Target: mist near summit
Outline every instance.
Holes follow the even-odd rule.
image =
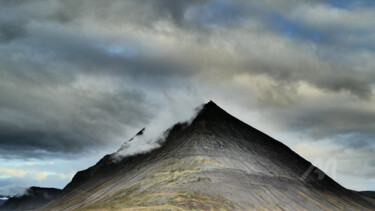
[[[152,122],[145,127],[127,141],[124,142],[121,146],[112,156],[115,162],[119,162],[125,157],[134,155],[139,154],[146,153],[159,147],[164,143],[170,132],[173,126],[177,124],[184,124],[187,128],[196,117],[199,111],[203,108],[203,104],[193,109],[190,113],[185,111],[180,111],[176,117],[177,113],[169,112],[163,113],[158,117],[156,122]],[[161,123],[162,121],[163,125]]]

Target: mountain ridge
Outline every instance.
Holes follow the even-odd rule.
[[[167,137],[161,147],[145,153],[125,157],[118,162],[113,162],[112,154],[104,156],[97,164],[83,171],[78,172],[71,181],[64,189],[60,197],[43,208],[44,210],[53,209],[76,210],[91,210],[111,208],[117,209],[142,207],[151,209],[156,208],[207,209],[226,209],[230,210],[250,208],[257,209],[289,209],[293,210],[308,209],[330,209],[347,210],[356,209],[371,210],[372,204],[361,196],[344,188],[282,143],[230,115],[211,101],[205,104],[191,123],[178,123],[170,129]]]

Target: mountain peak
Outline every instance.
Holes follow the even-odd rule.
[[[120,162],[112,162],[111,155],[107,155],[95,165],[76,174],[71,183],[65,187],[61,196],[56,200],[46,206],[42,210],[82,210],[131,209],[145,208],[152,209],[180,209],[215,210],[219,209],[230,210],[242,210],[249,209],[272,210],[280,209],[287,210],[368,210],[373,206],[372,202],[365,199],[359,194],[345,189],[307,161],[283,144],[232,116],[211,101],[201,108],[192,123],[179,123],[169,130],[163,143],[160,147],[148,152],[125,157]]]
[[[218,107],[215,102],[214,103],[211,99],[209,102],[204,105],[207,106],[214,106]]]
[[[200,110],[216,110],[220,109],[223,110],[218,106],[217,105],[217,104],[210,100],[208,103],[204,104],[202,109]]]
[[[212,101],[207,102],[209,103],[204,104],[200,111],[199,110],[198,114],[193,122],[198,121],[204,120],[213,121],[220,121],[224,120],[222,119],[235,118],[221,108],[215,103]]]

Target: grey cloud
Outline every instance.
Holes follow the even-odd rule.
[[[194,72],[199,72],[206,67],[198,63],[202,61],[186,60],[183,56],[167,55],[168,59],[162,57],[158,58],[151,58],[144,55],[138,55],[134,58],[129,58],[119,55],[110,55],[95,47],[94,43],[101,42],[95,38],[87,40],[87,34],[73,33],[74,27],[62,28],[47,28],[39,28],[32,34],[33,38],[24,44],[38,51],[43,55],[50,55],[54,57],[45,59],[63,60],[71,65],[77,62],[79,66],[72,68],[87,69],[105,69],[109,71],[132,72],[136,74],[142,74],[149,73],[154,75],[158,73],[167,75],[176,74],[189,75]],[[357,72],[354,77],[350,68],[343,65],[328,62],[323,58],[314,58],[311,62],[311,55],[305,55],[305,58],[297,56],[293,62],[295,54],[278,59],[262,57],[257,58],[250,55],[235,65],[227,66],[233,71],[238,71],[238,66],[250,73],[266,74],[280,81],[295,81],[302,80],[321,88],[335,92],[347,91],[363,99],[367,99],[372,95],[370,86],[374,78],[373,74],[364,72]],[[169,14],[175,23],[181,23],[187,8],[192,5],[204,5],[204,2],[196,1],[183,2],[157,1],[127,1],[109,4],[98,1],[82,1],[78,3],[74,1],[64,1],[57,11],[65,11],[71,13],[65,16],[81,18],[94,15],[98,17],[87,21],[101,21],[109,19],[119,25],[129,23],[135,24],[140,27],[156,21],[160,18],[164,18],[167,22]],[[206,36],[216,38],[211,34],[206,34],[197,28],[185,31],[198,38]],[[238,33],[238,29],[233,29],[225,33],[229,36]],[[221,65],[220,61],[212,60],[210,66],[217,66]],[[100,10],[96,13],[88,14],[85,10]],[[279,5],[268,2],[264,3],[270,7]],[[203,43],[206,47],[211,48],[210,43]],[[234,4],[241,4],[242,2],[236,0]],[[155,33],[152,29],[149,33]],[[220,74],[226,74],[222,70]],[[299,52],[290,52],[296,54]]]
[[[294,112],[279,116],[283,123],[289,126],[292,131],[298,131],[307,134],[315,140],[330,140],[338,145],[346,147],[350,149],[356,149],[363,150],[374,149],[373,137],[375,136],[375,126],[373,123],[375,120],[375,113],[358,108],[352,108],[341,105],[337,105],[341,102],[333,102],[328,101],[327,104],[334,103],[330,105],[312,105],[307,107],[296,107]]]
[[[346,39],[337,39],[333,35],[329,43],[288,37],[284,32],[267,22],[269,13],[276,12],[285,18],[294,19],[293,12],[304,6],[328,5],[322,1],[301,1],[293,0],[271,1],[220,1],[231,5],[214,5],[215,11],[207,11],[214,1],[141,0],[112,2],[91,0],[73,1],[3,1],[0,10],[0,17],[5,17],[0,24],[0,129],[0,154],[8,158],[15,154],[22,158],[37,157],[42,153],[47,157],[86,152],[121,143],[147,124],[154,121],[160,112],[171,110],[178,102],[167,100],[178,95],[177,101],[199,104],[215,97],[255,112],[270,116],[271,123],[285,126],[285,130],[303,133],[317,140],[327,138],[335,142],[354,149],[373,147],[374,115],[372,111],[361,107],[363,102],[373,103],[372,91],[375,82],[374,63],[375,54],[369,50],[365,51]],[[300,82],[314,87],[314,92],[318,92],[316,99],[320,104],[308,105],[310,95],[300,90]],[[349,26],[342,24],[339,32],[354,30]],[[354,103],[352,108],[328,105]],[[180,105],[181,109],[176,114],[186,109],[187,105]],[[310,23],[307,27],[324,28]],[[350,33],[354,38],[358,38],[357,33]],[[337,102],[343,95],[346,100]],[[328,94],[330,101],[325,103]],[[175,119],[169,117],[168,123]],[[333,30],[326,33],[338,33]]]
[[[152,115],[146,108],[148,103],[140,90],[128,90],[123,86],[112,88],[111,80],[104,82],[96,81],[97,76],[92,79],[76,79],[68,83],[61,83],[56,87],[52,86],[29,83],[27,78],[17,79],[17,83],[8,82],[11,77],[2,77],[1,81],[0,102],[0,117],[0,144],[3,152],[2,156],[9,154],[31,155],[27,152],[35,152],[35,156],[39,155],[38,151],[74,153],[79,153],[88,150],[93,150],[107,144],[114,143],[120,139],[126,139],[127,130],[133,127],[142,127]],[[23,83],[23,86],[19,86],[19,82]]]
[[[58,176],[54,175],[49,175],[51,176],[47,176],[44,180],[40,180],[27,178],[18,177],[20,178],[0,178],[0,193],[4,194],[15,195],[24,193],[24,191],[28,188],[32,186],[47,187],[54,187],[63,189],[62,188],[64,187],[65,183],[69,182],[69,179],[59,179]],[[55,182],[58,181],[57,183]]]
[[[248,66],[248,72],[258,74],[266,74],[270,77],[280,81],[288,81],[294,83],[300,81],[304,81],[321,89],[334,92],[347,91],[356,96],[362,99],[369,99],[372,95],[371,85],[373,82],[374,74],[359,72],[353,76],[353,71],[343,66],[335,64],[332,65],[328,63],[322,62],[311,63],[308,58],[302,58],[298,61],[290,61],[286,63],[274,63],[270,61],[259,60],[252,63],[250,62]]]
[[[16,178],[9,178],[7,179],[0,179],[0,193],[4,194],[15,195],[23,192],[28,184],[20,179]],[[14,185],[17,184],[19,185]]]
[[[375,121],[375,114],[370,112],[363,111],[358,109],[344,108],[338,105],[334,107],[328,108],[310,108],[308,113],[306,110],[301,110],[301,112],[298,116],[301,118],[294,124],[304,127],[315,125],[325,124],[322,128],[339,130],[343,132],[350,132],[350,130],[346,131],[346,130],[349,125],[352,129],[357,131],[362,129],[365,130],[366,128],[362,125],[368,125],[368,127],[373,127],[372,123]],[[373,131],[373,129],[367,129],[369,131]]]
[[[159,20],[170,20],[179,25],[184,24],[185,20],[184,15],[187,9],[191,6],[203,4],[209,0],[195,0],[191,1],[185,0],[181,1],[165,0],[152,1],[148,0],[132,1],[119,1],[110,3],[96,0],[92,1],[83,0],[79,2],[72,0],[62,1],[61,5],[55,14],[51,16],[57,20],[63,22],[67,22],[82,18],[88,14],[87,11],[96,11],[88,16],[103,21],[111,21],[117,23],[132,22],[136,22],[139,24],[149,25],[149,24]]]
[[[27,29],[25,28],[25,24],[20,22],[1,22],[0,20],[0,42],[9,42],[15,39],[21,38],[27,35]]]
[[[373,179],[375,176],[375,160],[373,156],[371,157],[362,158],[346,159],[338,160],[338,165],[340,168],[338,169],[339,173],[352,176],[357,178],[360,177],[364,178]]]

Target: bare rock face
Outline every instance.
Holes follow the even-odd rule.
[[[272,210],[372,210],[375,206],[369,199],[362,194],[345,189],[307,161],[292,151],[288,147],[230,115],[210,101],[205,105],[191,124],[178,124],[173,127],[162,146],[150,152],[126,157],[120,161],[114,162],[111,155],[107,155],[95,165],[83,171],[78,172],[70,183],[64,188],[63,192],[58,198],[47,205],[41,210],[116,210],[137,209],[176,210],[193,209],[206,210],[210,209],[241,210],[249,209]]]
[[[61,193],[60,189],[51,188],[31,187],[26,190],[24,194],[17,196],[11,197],[0,207],[0,211],[17,211],[36,210],[41,207],[45,205],[54,199]]]

